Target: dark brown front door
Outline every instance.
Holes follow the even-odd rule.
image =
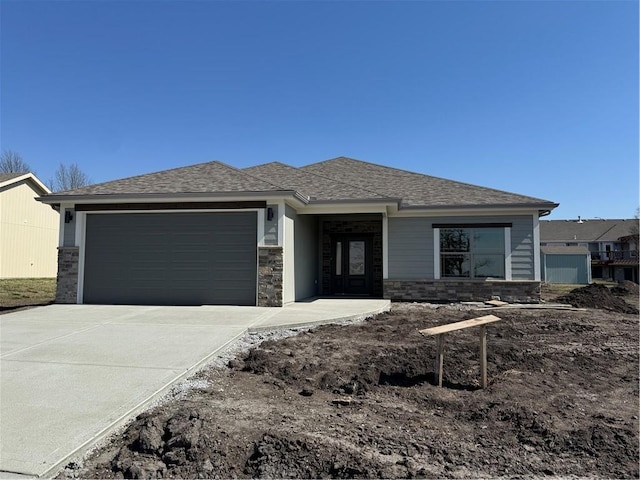
[[[354,235],[336,235],[332,237],[333,260],[332,265],[332,293],[340,295],[371,295],[373,282],[372,253],[372,237],[367,235]]]

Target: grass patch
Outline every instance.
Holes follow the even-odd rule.
[[[56,278],[28,278],[26,279],[0,279],[0,308],[16,308],[24,306],[51,303],[55,299],[56,283]]]

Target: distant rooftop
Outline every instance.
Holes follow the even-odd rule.
[[[638,219],[580,219],[569,220],[540,220],[540,241],[545,242],[557,241],[560,242],[574,242],[578,241],[589,242],[618,241],[621,238],[633,234],[633,227],[638,227],[639,223]]]

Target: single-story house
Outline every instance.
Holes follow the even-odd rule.
[[[542,262],[542,281],[553,284],[588,284],[592,283],[591,269],[591,255],[588,249],[583,246],[541,246]]]
[[[340,157],[297,168],[276,162],[240,169],[216,161],[123,179],[43,196],[40,201],[57,207],[63,217],[59,262],[57,301],[69,303],[194,305],[213,304],[277,306],[315,296],[367,296],[403,300],[451,301],[487,299],[496,295],[508,301],[538,302],[541,276],[539,241],[539,219],[558,205],[550,201],[401,170],[344,157]]]
[[[55,277],[57,272],[57,254],[56,249],[59,243],[59,213],[48,206],[35,200],[42,195],[49,194],[50,190],[32,173],[0,173],[0,278],[38,278]]]

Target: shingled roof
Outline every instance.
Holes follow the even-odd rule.
[[[593,219],[591,220],[546,220],[540,221],[540,240],[543,242],[598,242],[617,241],[621,238],[631,235],[633,226],[638,227],[638,219]]]
[[[286,185],[290,189],[295,190],[312,201],[389,199],[382,194],[343,182],[338,179],[325,177],[307,172],[303,169],[297,168],[277,162],[272,162],[266,164],[245,168],[244,171],[261,178],[268,178],[282,186]]]
[[[440,178],[370,163],[343,157],[333,159],[309,165],[300,170],[339,180],[363,188],[367,188],[389,197],[401,198],[402,207],[441,206],[504,205],[515,205],[546,204],[553,209],[557,204],[540,199]]]
[[[384,166],[344,157],[333,159],[298,168],[276,162],[240,169],[216,161],[117,180],[53,194],[43,199],[50,202],[70,197],[159,195],[182,194],[229,194],[285,192],[296,195],[308,203],[351,201],[376,201],[393,202],[402,208],[419,207],[455,207],[488,206],[515,207],[522,206],[544,209],[551,209],[558,205],[550,201],[444,179]]]
[[[217,161],[188,166],[92,185],[62,192],[56,192],[55,195],[79,196],[84,195],[126,195],[157,194],[216,193],[273,192],[287,190],[269,182],[252,176],[236,168]]]

